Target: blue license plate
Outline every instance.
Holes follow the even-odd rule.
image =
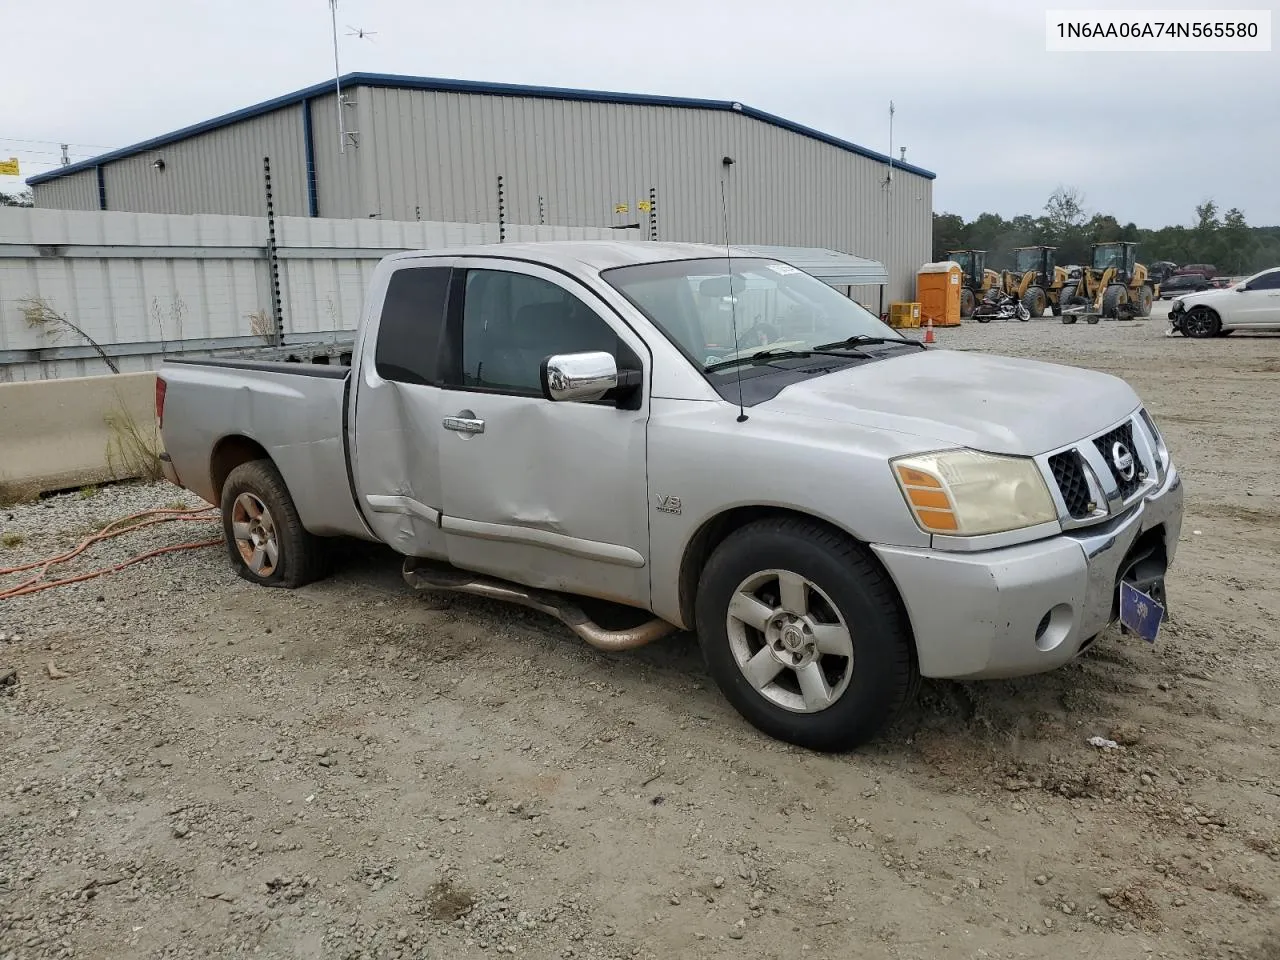
[[[1154,643],[1165,615],[1165,607],[1151,596],[1138,589],[1128,582],[1122,581],[1120,585],[1120,623],[1128,630],[1136,634],[1148,643]]]

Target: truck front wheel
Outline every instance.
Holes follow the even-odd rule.
[[[713,553],[700,578],[695,611],[698,636],[710,672],[727,699],[757,729],[780,740],[819,751],[847,751],[872,739],[914,696],[919,680],[909,628],[892,583],[858,543],[824,526],[797,517],[757,521],[728,536]]]
[[[260,459],[241,464],[231,471],[223,487],[221,505],[224,534],[231,564],[240,576],[259,585],[294,589],[322,576],[324,557],[323,542],[303,527],[283,479],[271,460]]]

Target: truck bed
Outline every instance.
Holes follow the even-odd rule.
[[[323,536],[370,536],[356,508],[348,465],[349,459],[344,422],[350,367],[331,364],[231,359],[169,360],[158,373],[165,382],[164,433],[166,450],[183,485],[210,503],[217,504],[227,461],[257,447],[275,462],[294,500],[303,524],[310,532]]]

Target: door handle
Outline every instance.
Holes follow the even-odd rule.
[[[485,426],[485,421],[481,419],[456,416],[450,416],[443,419],[443,425],[445,429],[468,434],[479,434],[484,432]]]

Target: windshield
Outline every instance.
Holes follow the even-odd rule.
[[[1038,270],[1041,257],[1040,250],[1032,248],[1033,249],[1020,249],[1015,252],[1015,270],[1021,274],[1029,270]]]
[[[811,275],[783,263],[766,259],[733,257],[731,287],[729,258],[661,262],[614,268],[602,272],[603,278],[632,302],[703,370],[731,359],[746,357],[764,350],[802,352],[859,336],[911,343],[869,311]]]
[[[1094,249],[1093,269],[1105,270],[1110,267],[1124,268],[1124,247],[1118,246],[1100,246]]]
[[[971,257],[969,253],[965,251],[954,251],[947,255],[951,261],[957,263],[962,269],[964,273],[968,274],[971,263]]]

